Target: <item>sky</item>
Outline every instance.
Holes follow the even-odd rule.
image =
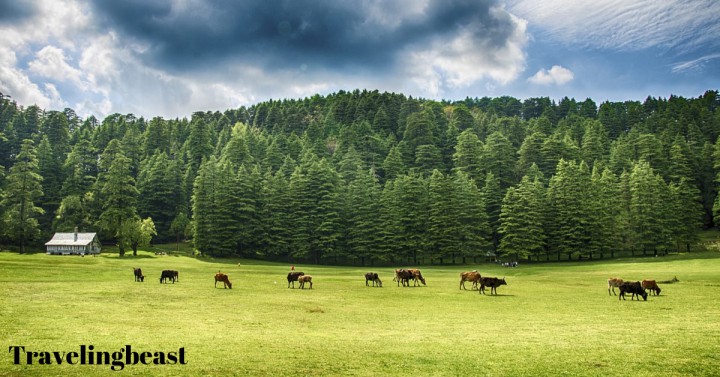
[[[559,0],[211,0],[36,0],[0,0],[0,92],[24,106],[35,104],[47,110],[74,109],[81,117],[131,113],[141,117],[188,118],[194,111],[222,111],[274,99],[291,99],[362,89],[393,92],[429,99],[461,100],[465,98],[511,96],[522,100],[533,97],[592,99],[599,104],[605,101],[643,100],[649,96],[664,98],[674,95],[694,98],[720,86],[720,0],[597,0],[593,1]]]

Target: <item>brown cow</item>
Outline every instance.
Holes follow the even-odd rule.
[[[289,289],[292,282],[292,286],[294,289],[294,283],[296,280],[297,282],[299,277],[305,275],[304,272],[297,271],[293,271],[288,273],[287,278],[288,283],[288,287]]]
[[[460,283],[460,289],[466,289],[465,284],[464,286],[465,281],[471,281],[473,284],[471,289],[477,289],[477,286],[479,281],[481,277],[481,274],[476,270],[472,270],[474,271],[469,271],[463,272],[460,274],[461,278]]]
[[[485,294],[485,287],[488,286],[491,288],[491,296],[493,292],[497,295],[496,287],[503,285],[507,285],[505,278],[500,279],[496,277],[481,277],[480,280],[480,286],[479,293]]]
[[[615,292],[615,287],[619,288],[622,283],[623,283],[623,279],[617,278],[610,278],[607,280],[608,284],[608,292],[610,296],[611,294],[611,288],[612,290],[612,294],[618,295]]]
[[[402,283],[403,286],[409,286],[409,281],[413,276],[412,272],[408,270],[402,269],[395,269],[395,276],[394,280],[398,282],[397,283],[398,287]]]
[[[374,272],[369,272],[364,275],[366,280],[366,286],[368,286],[368,281],[372,281],[372,285],[382,287],[382,282],[379,278],[378,274]]]
[[[422,282],[423,285],[426,285],[426,282],[419,269],[409,269],[406,271],[409,271],[412,275],[413,280],[414,282],[414,286],[418,286],[418,281]],[[409,282],[408,280],[408,284],[409,286]]]
[[[650,290],[655,295],[659,295],[661,291],[661,289],[657,284],[655,280],[644,280],[640,283],[645,291]]]
[[[229,279],[228,275],[218,272],[215,276],[215,289],[217,286],[217,282],[223,282],[224,286],[224,288],[228,288],[232,289],[232,284],[229,280]]]
[[[310,287],[308,288],[312,289],[313,284],[311,275],[302,275],[304,276],[299,276],[298,280],[299,284],[299,288],[304,289],[305,283],[309,283],[310,285]]]

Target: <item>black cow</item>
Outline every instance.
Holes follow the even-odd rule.
[[[365,274],[366,284],[367,287],[368,285],[368,281],[372,281],[372,285],[382,287],[382,282],[379,278],[378,274],[374,272],[369,272]]]
[[[135,280],[135,282],[144,282],[144,276],[142,272],[141,268],[133,268],[134,272]]]
[[[487,286],[491,288],[491,296],[494,292],[497,296],[497,290],[496,292],[497,287],[503,285],[507,285],[505,278],[500,279],[496,277],[480,277],[480,286],[479,293],[485,294],[484,288]]]
[[[294,282],[297,281],[300,276],[304,276],[305,275],[304,272],[295,271],[293,272],[289,272],[287,276],[288,286],[289,289],[291,284],[294,289]]]
[[[168,279],[172,281],[173,285],[177,280],[178,282],[178,272],[173,270],[164,270],[161,272],[160,283],[164,283]]]
[[[640,281],[635,282],[623,282],[619,287],[620,292],[619,297],[619,301],[621,297],[625,301],[625,293],[631,293],[631,300],[634,300],[635,296],[638,295],[638,302],[641,295],[646,302],[648,296],[647,292],[643,288]]]
[[[409,286],[409,280],[414,278],[413,277],[413,273],[411,271],[404,269],[396,269],[395,272],[396,275],[395,278],[399,287],[401,283],[404,286]]]

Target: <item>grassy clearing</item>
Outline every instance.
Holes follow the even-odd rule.
[[[512,269],[486,264],[457,267],[421,267],[429,285],[422,287],[399,288],[392,280],[392,268],[378,268],[384,288],[365,287],[363,275],[369,268],[337,267],[303,265],[296,268],[314,276],[314,290],[287,289],[285,278],[290,266],[252,261],[197,259],[180,255],[157,256],[144,251],[137,257],[118,258],[115,254],[92,257],[52,256],[3,252],[0,256],[0,334],[3,346],[20,345],[35,351],[77,351],[80,345],[94,345],[96,350],[116,351],[127,344],[140,351],[172,351],[184,346],[189,364],[157,366],[129,365],[119,375],[274,375],[297,374],[373,376],[396,375],[563,375],[702,376],[716,374],[720,367],[720,253],[681,254],[666,257],[610,261],[525,265]],[[621,301],[607,293],[605,280],[610,276],[639,280],[645,278],[664,280],[677,276],[680,283],[662,285],[662,296],[650,296],[647,302]],[[0,375],[108,375],[110,366],[50,365],[12,365],[12,355],[5,351],[0,363]],[[486,276],[506,276],[509,285],[498,288],[499,295],[492,297],[458,289],[459,271],[477,269]],[[213,288],[213,274],[219,270],[228,273],[235,289]],[[159,285],[160,270],[180,270],[179,283]],[[141,267],[147,277],[145,283],[134,283],[131,267]]]

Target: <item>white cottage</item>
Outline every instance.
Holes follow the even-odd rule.
[[[78,233],[76,228],[74,233],[56,233],[51,240],[46,243],[46,254],[55,255],[74,255],[95,254],[99,254],[101,250],[101,245],[96,233]]]

